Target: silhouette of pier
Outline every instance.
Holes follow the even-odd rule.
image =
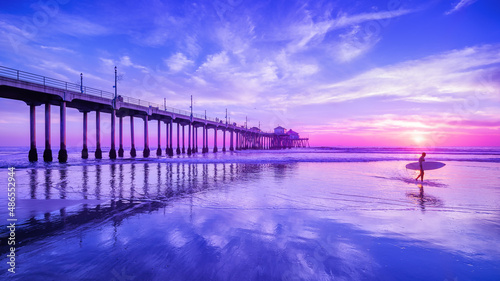
[[[213,131],[214,144],[213,153],[219,152],[217,135],[218,131],[222,131],[222,151],[226,151],[226,133],[229,134],[229,151],[248,149],[278,149],[308,146],[308,138],[298,138],[298,134],[288,134],[284,132],[265,132],[255,127],[249,129],[247,125],[240,125],[194,113],[164,106],[135,98],[117,95],[115,78],[115,93],[104,91],[79,84],[71,83],[27,72],[0,66],[0,97],[23,101],[29,106],[30,118],[30,148],[28,157],[31,162],[38,161],[38,155],[36,141],[36,117],[35,110],[36,106],[45,105],[45,148],[43,154],[44,161],[49,162],[53,161],[51,138],[50,110],[52,105],[60,107],[60,143],[58,155],[59,162],[67,162],[66,121],[66,107],[77,109],[83,114],[83,144],[81,157],[87,159],[89,155],[87,134],[88,122],[88,113],[95,112],[96,136],[95,159],[102,159],[102,153],[100,133],[101,113],[109,113],[111,120],[111,145],[108,158],[114,159],[124,156],[123,137],[123,118],[130,117],[131,148],[130,153],[131,157],[137,157],[135,142],[134,118],[141,118],[144,122],[144,142],[143,157],[149,157],[151,152],[149,144],[149,123],[156,120],[158,133],[158,146],[156,150],[157,157],[162,155],[161,141],[162,123],[165,123],[165,155],[174,156],[174,131],[176,131],[176,154],[186,153],[190,155],[199,152],[198,145],[198,131],[202,129],[202,153],[208,153],[209,130]],[[118,118],[118,145],[116,141],[116,118]],[[185,147],[185,130],[187,126],[187,151]]]

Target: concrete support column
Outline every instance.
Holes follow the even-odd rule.
[[[83,148],[81,154],[82,159],[88,159],[88,150],[87,141],[88,123],[88,113],[89,112],[85,111],[83,113]]]
[[[66,102],[62,100],[60,107],[60,149],[58,155],[58,159],[60,163],[66,163],[68,157],[66,147]]]
[[[97,109],[96,114],[96,143],[95,158],[98,159],[102,159],[102,153],[100,141],[100,113]]]
[[[131,136],[131,149],[130,153],[131,157],[136,157],[137,154],[135,146],[134,131],[134,123],[133,116],[130,116],[130,120]]]
[[[192,149],[192,153],[195,154],[196,152],[196,140],[197,142],[196,135],[196,127],[193,123],[193,136],[192,134],[193,138]]]
[[[217,146],[217,127],[215,127],[214,130],[214,145],[213,152],[216,153],[218,151]]]
[[[206,145],[205,147],[206,141],[206,134],[205,129],[206,131],[206,125],[203,125],[202,130],[202,153],[206,153]]]
[[[192,151],[191,150],[191,123],[189,123],[188,126],[188,147],[187,154],[190,155],[191,155]]]
[[[117,157],[115,141],[115,133],[116,129],[115,122],[115,117],[116,113],[114,109],[112,109],[111,112],[111,147],[109,153],[109,158],[112,159],[116,159]]]
[[[177,123],[177,146],[176,153],[179,154],[181,153],[180,144],[180,125],[181,124]]]
[[[45,148],[43,156],[44,161],[47,162],[52,162],[53,160],[51,146],[51,123],[50,118],[51,120],[50,104],[46,102],[45,107]]]
[[[30,140],[29,161],[32,162],[36,162],[38,159],[37,151],[36,146],[36,112],[35,107],[37,107],[33,104],[30,104]]]
[[[157,139],[158,137],[158,146],[156,154],[157,156],[161,156],[162,155],[161,146],[161,122],[162,121],[158,120],[158,134]],[[168,136],[168,131],[166,132],[167,136]]]
[[[185,127],[186,126],[182,125],[182,152],[183,154],[186,153],[185,148]]]
[[[148,126],[149,116],[147,115],[145,115],[144,120],[144,144],[143,157],[145,158],[149,157],[150,153],[149,145],[148,130]]]
[[[170,130],[169,140],[170,138],[169,145],[169,156],[173,156],[173,119],[171,119],[170,121],[169,132]]]
[[[166,124],[165,129],[166,127],[166,146],[165,153],[168,157],[169,153],[169,121],[168,121],[164,124]]]
[[[223,147],[222,151],[225,152],[226,152],[226,130],[224,127],[223,132]]]
[[[198,128],[196,127],[194,127],[194,153],[198,153],[198,138],[197,140]]]
[[[234,139],[233,134],[234,136],[234,130],[230,132],[230,151],[234,151],[234,148],[233,143]]]
[[[119,157],[123,157],[124,156],[123,139],[123,116],[120,116],[119,119],[119,146],[118,155]]]
[[[205,129],[206,130],[206,134],[205,143],[206,153],[210,152],[209,151],[208,138],[209,140],[208,127],[207,125]]]
[[[235,131],[234,134],[235,132],[235,149],[238,150],[239,150],[239,133]]]

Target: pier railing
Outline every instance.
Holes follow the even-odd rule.
[[[1,76],[21,81],[36,83],[42,85],[75,92],[80,92],[83,94],[105,98],[112,99],[114,98],[114,93],[93,88],[74,83],[64,81],[27,72],[2,66],[0,66],[0,76]],[[161,109],[170,112],[182,115],[189,117],[192,114],[188,111],[182,110],[170,107],[166,107],[160,104],[125,96],[121,95],[120,96],[123,100],[123,102],[136,105]],[[220,123],[220,119],[209,117],[201,114],[193,113],[193,117]]]

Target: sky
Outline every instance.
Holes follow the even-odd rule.
[[[115,65],[121,78],[118,85],[118,94],[163,104],[165,98],[168,106],[189,111],[191,94],[194,101],[193,112],[224,119],[226,107],[231,121],[242,125],[248,117],[248,126],[258,126],[265,131],[270,131],[278,125],[299,132],[302,137],[309,137],[311,146],[496,146],[500,144],[500,4],[497,0],[407,1],[279,1],[218,0],[214,1],[97,1],[42,0],[38,1],[2,1],[0,5],[0,65],[79,84],[83,72],[83,85],[113,92]],[[21,101],[0,99],[0,146],[29,145],[29,107]],[[81,145],[82,114],[74,109],[68,109],[68,146]],[[59,108],[52,106],[52,144],[58,144]],[[43,105],[37,108],[37,144],[43,145]],[[109,130],[103,129],[103,145],[109,143]],[[156,130],[151,128],[150,142],[155,144]],[[93,130],[94,116],[91,112],[89,131]],[[104,117],[104,128],[109,128],[109,118]],[[141,129],[141,121],[135,121],[137,129]]]

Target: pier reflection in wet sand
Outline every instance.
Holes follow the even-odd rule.
[[[244,167],[249,164],[225,163],[212,163],[206,164],[180,163],[166,164],[162,163],[126,164],[117,163],[117,164],[86,166],[61,166],[58,170],[46,169],[42,172],[38,169],[28,169],[30,193],[29,199],[58,199],[80,200],[160,200],[183,194],[197,192],[209,188],[217,187],[217,183],[226,184],[238,180],[244,180],[253,175],[247,173],[251,171],[255,176],[261,169],[265,169],[271,165],[250,165],[254,168]],[[39,190],[38,186],[44,186],[43,190]],[[68,178],[68,172],[73,176]]]

